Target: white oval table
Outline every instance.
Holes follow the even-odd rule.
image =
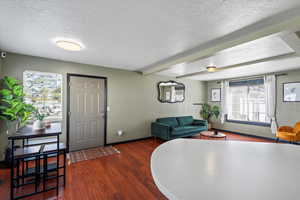
[[[164,143],[156,148],[151,157],[151,170],[155,183],[159,189],[168,199],[175,200],[275,200],[295,200],[300,199],[300,146],[287,144],[279,144],[248,142],[228,141],[215,141],[191,139],[177,139]]]

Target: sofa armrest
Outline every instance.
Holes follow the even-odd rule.
[[[199,125],[204,126],[208,126],[208,124],[207,120],[194,120],[193,123],[193,125]]]
[[[299,142],[300,140],[300,131],[296,132],[296,138]]]
[[[170,126],[166,124],[156,122],[152,122],[151,125],[151,132],[152,136],[160,137],[161,138],[165,139],[169,139],[170,135],[171,126]]]

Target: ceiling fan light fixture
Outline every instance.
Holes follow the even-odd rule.
[[[209,66],[206,68],[208,72],[215,72],[216,70],[216,66]]]
[[[55,42],[58,47],[68,51],[78,51],[82,50],[82,45],[78,42],[67,40],[56,40]]]

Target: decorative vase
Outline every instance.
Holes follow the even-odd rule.
[[[22,125],[20,121],[17,121],[15,127],[15,131],[17,132],[25,126],[23,125]]]
[[[7,122],[6,127],[6,131],[7,135],[13,134],[17,132],[18,132],[19,128],[20,128],[20,124],[16,121],[11,121],[13,122]]]
[[[45,128],[51,128],[51,122],[50,121],[46,121],[45,124]]]
[[[18,121],[15,126],[15,130],[17,133],[20,128],[20,123]]]
[[[33,130],[39,130],[44,129],[44,124],[42,120],[36,120],[35,122],[34,120],[33,126]]]

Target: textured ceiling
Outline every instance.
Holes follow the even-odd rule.
[[[188,0],[147,0],[129,0],[125,1],[115,0],[92,0],[88,1],[76,0],[71,1],[63,0],[0,0],[0,49],[18,53],[90,64],[133,70],[137,70],[171,56],[190,49],[198,45],[225,35],[264,19],[296,7],[300,5],[300,0]],[[57,37],[76,39],[85,45],[85,49],[79,52],[68,52],[56,47],[52,42]]]

